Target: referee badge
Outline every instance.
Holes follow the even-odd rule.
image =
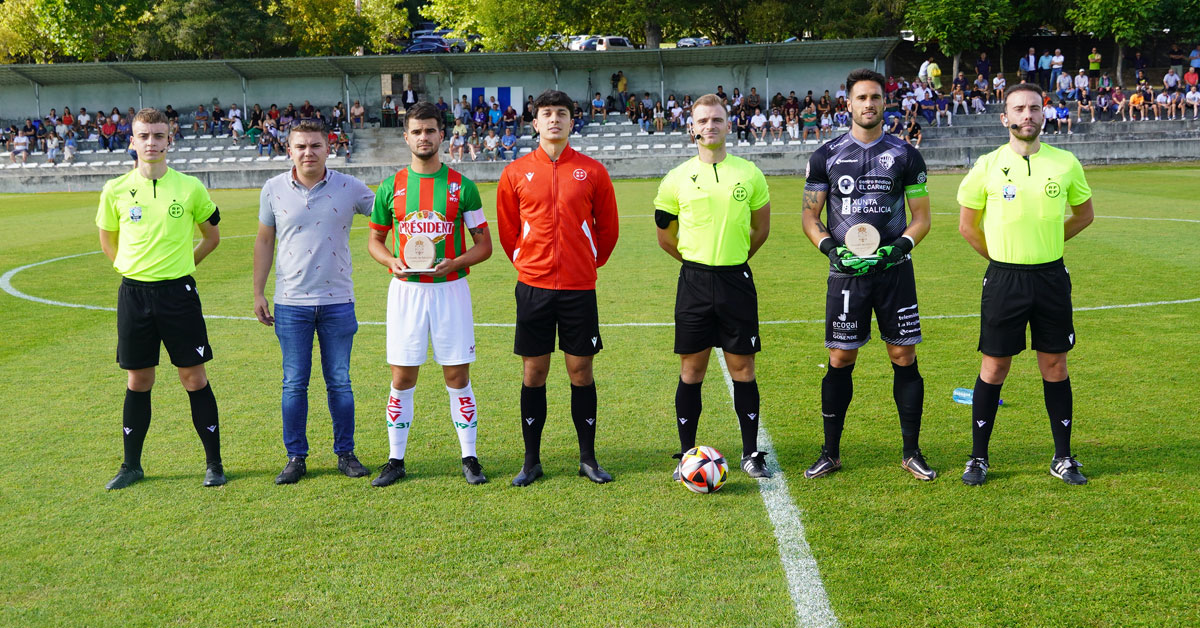
[[[135,223],[140,221],[142,218],[142,208],[139,206],[134,206],[129,209],[130,220]]]
[[[1061,187],[1057,182],[1053,181],[1049,181],[1046,185],[1044,189],[1046,196],[1050,198],[1055,198],[1059,196],[1061,192]]]
[[[169,215],[174,218],[180,218],[184,213],[184,209],[182,205],[178,203],[172,203],[169,207]]]
[[[749,195],[748,191],[743,185],[739,183],[734,187],[733,191],[732,196],[735,201],[742,202],[746,201]]]
[[[1002,192],[1004,200],[1009,201],[1015,200],[1017,192],[1017,187],[1011,184],[1007,184],[1002,187]]]

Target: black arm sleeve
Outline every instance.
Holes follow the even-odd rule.
[[[221,219],[219,208],[214,208],[214,211],[206,221],[207,222],[214,226],[217,226]]]
[[[667,229],[672,221],[677,220],[678,216],[662,210],[656,210],[654,217],[657,228]]]

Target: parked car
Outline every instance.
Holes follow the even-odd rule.
[[[451,49],[451,45],[442,37],[430,35],[426,35],[417,38],[410,44],[402,50],[402,54],[450,53]]]
[[[576,50],[587,51],[595,51],[597,48],[597,44],[600,38],[596,37],[590,37],[581,42]]]
[[[626,37],[614,36],[603,36],[596,39],[595,50],[600,51],[625,50],[633,50],[634,46]]]
[[[569,38],[567,46],[568,50],[581,50],[582,44],[595,37],[592,35],[576,35]]]
[[[676,44],[676,48],[704,47],[713,45],[711,40],[706,37],[689,37],[678,40]]]

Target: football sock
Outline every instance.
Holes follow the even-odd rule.
[[[1043,379],[1044,401],[1049,416],[1055,447],[1055,457],[1063,457],[1072,455],[1070,446],[1073,406],[1073,396],[1069,377],[1059,382],[1050,382]]]
[[[476,456],[476,446],[478,422],[476,400],[469,380],[465,388],[457,389],[446,387],[449,396],[451,416],[460,444],[461,454],[463,458]]]
[[[737,415],[742,439],[742,456],[748,456],[758,451],[757,442],[760,412],[760,396],[756,380],[744,382],[734,380],[733,383],[735,411]]]
[[[206,383],[205,387],[196,391],[188,391],[193,423],[204,447],[207,463],[221,463],[219,424],[217,403],[210,384]]]
[[[892,363],[894,373],[893,394],[898,412],[903,442],[903,457],[908,458],[915,454],[919,446],[919,437],[923,406],[924,390],[923,380],[918,369],[917,361],[908,366],[902,366]]]
[[[993,429],[999,401],[1002,384],[990,384],[977,377],[972,398],[972,430],[973,444],[972,457],[988,458],[988,446]]]
[[[698,423],[702,410],[702,397],[701,392],[703,381],[688,385],[681,378],[677,386],[675,404],[677,419],[677,426],[680,443],[680,451],[683,453],[695,447],[698,428]]]
[[[408,437],[413,415],[413,402],[415,387],[402,391],[391,387],[386,412],[386,418],[388,430],[389,454],[389,459],[403,460],[405,456]]]
[[[531,387],[523,385],[521,392],[521,426],[525,449],[524,469],[529,470],[535,465],[540,463],[540,447],[542,432],[546,419],[547,407],[545,386]]]
[[[139,392],[127,389],[123,408],[124,462],[128,468],[141,468],[141,455],[145,438],[151,421],[151,391]]]
[[[597,465],[594,449],[596,429],[597,392],[594,380],[592,383],[586,386],[571,385],[571,406],[572,418],[577,434],[580,452],[580,461],[593,466]]]
[[[822,400],[822,411],[826,453],[831,458],[836,460],[840,458],[840,440],[844,425],[846,412],[853,396],[853,384],[852,375],[854,364],[838,368],[829,363],[826,375],[822,380],[821,394]]]

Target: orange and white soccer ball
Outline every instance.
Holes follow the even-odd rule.
[[[697,446],[684,453],[680,462],[680,470],[681,482],[690,490],[697,493],[710,493],[719,490],[727,479],[728,467],[724,456],[714,448],[706,446]]]

